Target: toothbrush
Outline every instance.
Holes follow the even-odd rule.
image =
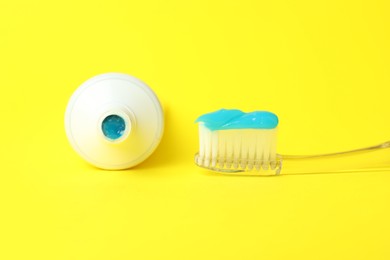
[[[378,145],[347,151],[327,154],[311,155],[280,155],[276,151],[278,118],[275,114],[265,111],[258,111],[247,113],[237,110],[223,109],[200,116],[196,121],[199,125],[199,151],[195,156],[195,164],[203,168],[226,174],[264,176],[281,174],[283,164],[283,174],[322,173],[330,173],[387,169],[389,165],[388,153],[390,146],[390,141]]]

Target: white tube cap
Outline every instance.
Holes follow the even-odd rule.
[[[65,127],[67,136],[73,148],[81,157],[94,166],[104,169],[116,170],[130,168],[140,163],[150,156],[157,147],[162,137],[164,126],[164,121],[162,107],[155,93],[143,82],[129,75],[117,73],[108,73],[93,77],[85,82],[74,92],[67,106],[65,118]]]

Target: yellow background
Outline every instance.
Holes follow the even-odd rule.
[[[201,114],[222,108],[239,108],[246,111],[266,109],[274,112],[280,117],[279,152],[291,154],[328,152],[356,148],[385,141],[390,137],[389,109],[390,81],[390,8],[388,1],[367,0],[363,1],[287,1],[228,0],[148,1],[113,0],[107,1],[50,1],[46,0],[24,1],[0,0],[0,98],[1,118],[0,173],[0,259],[390,259],[390,171],[269,177],[229,177],[212,174],[193,165],[193,156],[197,150],[198,134],[194,120]],[[166,117],[166,131],[161,144],[152,157],[134,169],[123,171],[102,171],[89,166],[78,157],[69,145],[64,132],[63,119],[67,103],[74,90],[89,77],[106,72],[124,72],[142,79],[154,89],[164,106]]]

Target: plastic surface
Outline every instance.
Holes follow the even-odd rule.
[[[333,173],[371,171],[388,170],[390,166],[390,141],[389,141],[376,145],[352,150],[326,154],[300,155],[282,155],[284,168],[283,170],[283,174],[305,174],[328,173]]]
[[[89,163],[99,168],[115,170],[130,168],[140,163],[150,156],[158,145],[162,137],[164,126],[164,121],[162,107],[155,93],[143,82],[129,75],[117,73],[107,73],[91,78],[80,86],[71,97],[66,110],[65,121],[66,134],[74,150]]]

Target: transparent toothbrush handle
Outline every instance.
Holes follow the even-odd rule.
[[[390,141],[388,141],[378,145],[353,150],[334,153],[313,155],[280,155],[283,165],[283,169],[281,170],[281,174],[287,174],[330,173],[347,172],[368,171],[383,170],[390,169]]]

